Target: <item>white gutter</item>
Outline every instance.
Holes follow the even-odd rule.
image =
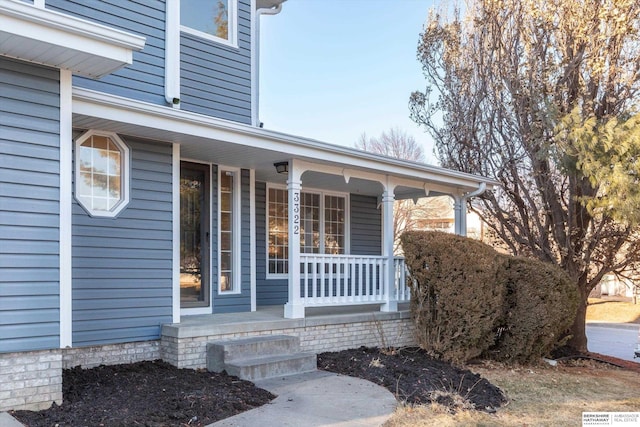
[[[260,126],[259,113],[259,56],[260,34],[260,17],[263,15],[275,15],[281,12],[282,8],[282,2],[276,5],[268,8],[258,8],[255,6],[251,9],[255,11],[252,15],[252,22],[251,77],[251,124],[256,127]]]

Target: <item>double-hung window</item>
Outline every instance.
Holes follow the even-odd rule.
[[[237,0],[180,0],[180,16],[181,30],[196,36],[231,45],[237,47]]]
[[[300,238],[300,253],[339,254],[345,254],[347,245],[347,194],[330,194],[319,191],[308,190],[301,193]],[[273,277],[288,274],[288,194],[286,189],[277,187],[267,187],[267,253],[268,275]]]

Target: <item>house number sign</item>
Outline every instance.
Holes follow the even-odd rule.
[[[300,229],[300,191],[294,191],[293,194],[293,232],[295,235],[299,235]]]

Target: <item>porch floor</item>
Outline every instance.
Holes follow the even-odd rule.
[[[226,313],[186,316],[182,316],[180,323],[162,325],[162,335],[177,338],[187,338],[216,335],[243,333],[248,334],[271,330],[277,330],[298,328],[310,326],[330,325],[363,322],[369,322],[373,320],[386,320],[405,319],[409,317],[409,303],[399,303],[397,312],[381,312],[379,304],[367,305],[355,305],[335,307],[308,307],[305,311],[305,318],[297,319],[290,319],[284,318],[284,309],[283,305],[271,306],[259,306],[255,312]]]

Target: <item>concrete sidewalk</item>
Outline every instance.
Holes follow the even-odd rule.
[[[258,381],[255,382],[256,386],[267,390],[278,396],[272,402],[257,408],[209,425],[208,427],[251,427],[255,426],[302,427],[319,427],[323,426],[340,427],[369,427],[382,425],[393,413],[397,404],[393,394],[384,388],[365,380],[322,371]]]
[[[0,427],[24,427],[23,425],[10,415],[8,413],[4,412],[0,412]]]

